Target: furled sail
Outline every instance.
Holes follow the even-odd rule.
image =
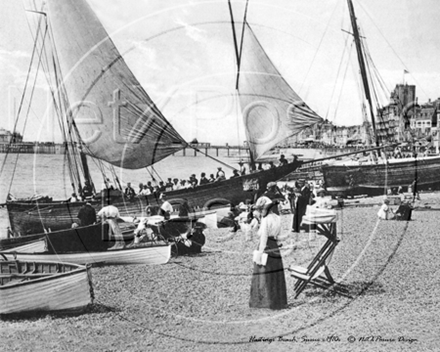
[[[52,32],[55,49],[63,76],[63,83],[68,95],[71,111],[82,140],[86,145],[85,151],[92,156],[106,161],[117,166],[130,169],[141,168],[152,164],[174,153],[183,147],[186,143],[165,118],[131,72],[95,14],[85,0],[49,0],[48,17]]]
[[[305,129],[323,121],[324,120],[308,107],[304,102],[293,90],[283,78],[273,64],[257,39],[249,24],[245,23],[240,66],[238,92],[249,146],[255,160],[278,143],[289,137],[297,134]]]

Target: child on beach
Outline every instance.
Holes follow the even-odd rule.
[[[387,220],[391,220],[395,218],[394,212],[393,212],[392,208],[389,207],[389,203],[390,203],[389,199],[385,198],[383,201],[383,203],[377,214],[380,219]]]

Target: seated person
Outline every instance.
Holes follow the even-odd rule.
[[[95,209],[92,207],[90,203],[87,203],[81,207],[78,213],[77,218],[73,224],[72,223],[72,228],[75,228],[79,226],[86,226],[94,224],[96,222],[97,218]]]
[[[206,175],[203,171],[201,174],[200,183],[200,185],[202,185],[206,184],[210,182],[206,177]]]
[[[175,178],[173,179],[172,190],[176,190],[180,189],[179,179],[177,178]]]
[[[144,185],[142,190],[139,193],[140,196],[146,196],[151,194],[151,192],[147,185]]]
[[[240,175],[238,171],[239,170],[233,170],[233,174],[230,178],[232,179],[233,178],[239,177]]]
[[[395,213],[396,220],[408,221],[411,220],[411,216],[413,208],[410,203],[402,203],[398,208]]]
[[[115,240],[115,243],[113,247],[109,248],[109,250],[120,249],[125,248],[125,242],[123,237],[122,232],[118,224],[117,220],[120,216],[118,208],[114,206],[111,205],[104,207],[98,212],[97,216],[101,218],[102,222],[107,222],[109,225],[109,238]]]
[[[244,163],[241,159],[238,164],[240,165],[240,167],[239,171],[240,175],[245,175],[246,173],[246,166],[245,168]]]
[[[163,216],[166,220],[170,219],[170,216],[173,210],[173,208],[171,204],[166,200],[166,195],[162,193],[160,197],[160,199],[162,203],[159,210],[159,215]]]
[[[158,191],[160,192],[164,192],[166,191],[166,187],[163,181],[161,181],[159,182]]]
[[[77,193],[72,193],[72,194],[68,201],[71,203],[78,202],[79,200],[79,199],[76,194]]]
[[[165,190],[168,192],[173,190],[174,184],[175,183],[173,183],[171,178],[168,178],[167,183],[165,185]]]
[[[383,203],[377,214],[380,219],[386,220],[390,220],[395,218],[394,212],[393,212],[392,208],[389,207],[389,203],[390,203],[389,199],[385,198],[383,201]]]
[[[279,163],[280,161],[279,166],[283,166],[287,164],[288,164],[288,162],[286,158],[285,159],[285,155],[281,154],[280,156]]]
[[[83,200],[88,199],[92,197],[93,197],[94,193],[93,192],[93,187],[87,179],[85,182],[85,184],[81,191],[81,196]]]
[[[124,194],[128,199],[132,199],[136,194],[134,190],[131,186],[131,184],[129,181],[127,184],[127,188],[125,189]]]
[[[231,203],[229,211],[227,215],[227,218],[231,220],[232,226],[230,232],[236,232],[239,228],[240,230],[240,225],[239,225],[237,217],[240,215],[241,211],[238,207]]]
[[[218,167],[218,170],[216,176],[216,180],[215,180],[216,182],[225,180],[226,179],[225,174],[221,167]]]

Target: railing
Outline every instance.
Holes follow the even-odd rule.
[[[226,150],[227,152],[227,156],[230,157],[230,153],[235,151],[239,152],[241,151],[245,151],[247,155],[249,148],[245,146],[232,146],[226,145],[218,146],[212,145],[209,143],[199,143],[197,144],[191,144],[192,147],[184,148],[182,152],[183,152],[183,156],[187,156],[187,151],[188,149],[193,152],[193,156],[197,156],[199,152],[197,151],[199,150],[203,152],[201,153],[208,154],[209,150],[214,150],[216,151],[216,155],[218,158],[219,154],[219,150]]]

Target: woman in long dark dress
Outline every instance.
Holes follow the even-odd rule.
[[[273,212],[272,208],[274,204],[269,198],[263,196],[259,198],[256,204],[256,209],[260,211],[262,217],[259,232],[260,240],[258,248],[259,256],[263,253],[268,253],[267,261],[265,265],[261,265],[261,258],[257,259],[258,263],[254,262],[249,305],[252,308],[260,308],[281,309],[286,308],[287,304],[286,284],[282,259],[277,242],[277,238],[281,232],[281,224],[280,217]]]

